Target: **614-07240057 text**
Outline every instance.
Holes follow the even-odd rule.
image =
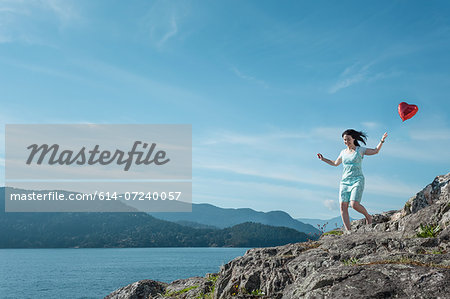
[[[182,193],[178,191],[162,192],[138,192],[132,191],[134,192],[126,192],[122,194],[118,194],[117,192],[100,192],[99,196],[100,200],[115,200],[119,199],[132,200],[178,200]]]
[[[153,200],[178,200],[181,196],[183,192],[177,191],[147,192],[131,191],[122,193],[105,191],[96,191],[93,193],[76,193],[66,192],[51,191],[43,193],[32,192],[24,193],[11,193],[9,197],[10,201],[24,200],[31,201],[35,200],[40,201],[59,201],[70,200],[68,201],[93,200],[109,201],[116,200],[138,201]]]

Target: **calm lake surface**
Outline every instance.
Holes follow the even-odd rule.
[[[142,279],[151,279],[168,283],[174,280],[196,276],[203,276],[207,273],[219,272],[220,266],[237,257],[243,255],[248,248],[105,248],[85,248],[81,249],[0,249],[0,298],[102,298],[114,290]]]

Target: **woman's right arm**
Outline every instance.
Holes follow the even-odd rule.
[[[319,159],[323,161],[332,166],[337,166],[341,164],[342,160],[341,156],[340,156],[334,161],[324,158],[322,154],[318,153],[320,154],[317,154]]]

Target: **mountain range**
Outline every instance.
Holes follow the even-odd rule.
[[[181,224],[195,227],[199,227],[203,226],[220,228],[220,229],[233,226],[247,221],[278,227],[286,227],[294,229],[300,232],[304,232],[308,234],[321,234],[320,230],[310,224],[306,224],[291,217],[288,213],[281,211],[260,212],[249,208],[222,208],[209,204],[204,203],[198,204],[192,203],[192,212],[153,212],[148,214],[156,218]]]
[[[79,247],[216,247],[237,247],[272,246],[317,239],[317,234],[301,232],[292,228],[275,226],[253,222],[249,219],[230,227],[218,228],[212,228],[202,224],[197,228],[186,226],[190,222],[185,222],[184,225],[159,219],[142,212],[6,212],[0,208],[0,248],[56,248]],[[0,206],[5,206],[5,189],[3,186],[0,190]],[[22,190],[23,194],[28,190]]]
[[[320,219],[300,218],[295,219],[305,224],[309,224],[316,228],[321,228],[320,230],[324,232],[328,232],[341,227],[343,226],[343,222],[341,216],[340,216],[325,220]],[[354,221],[355,219],[351,217],[350,216],[350,221]]]

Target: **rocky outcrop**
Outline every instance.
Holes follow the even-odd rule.
[[[105,297],[105,299],[113,299],[111,298],[120,299],[132,299],[151,298],[160,294],[164,292],[168,284],[152,280],[146,279],[147,280],[142,280],[131,284],[121,288],[113,292]]]
[[[249,249],[244,256],[236,258],[222,267],[219,273],[205,276],[174,281],[166,286],[156,285],[165,291],[151,293],[146,297],[122,297],[120,289],[111,294],[107,298],[300,298],[449,298],[450,290],[450,182],[450,174],[438,177],[421,191],[407,201],[402,210],[373,215],[373,224],[367,226],[363,220],[352,221],[352,232],[337,230],[322,235],[320,240],[274,247]]]

